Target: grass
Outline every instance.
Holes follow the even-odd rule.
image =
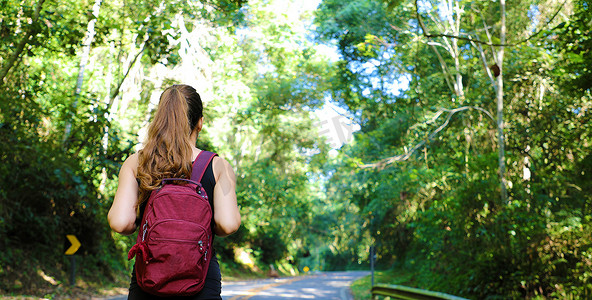
[[[228,259],[218,259],[221,271],[222,280],[227,281],[232,281],[250,279],[256,279],[265,278],[265,273],[258,268],[250,268],[244,265],[235,262]]]
[[[53,249],[39,247],[19,248],[14,246],[5,248],[0,255],[0,299],[89,299],[93,296],[109,296],[122,293],[127,284],[128,276],[124,270],[126,266],[121,266],[120,270],[115,270],[109,266],[119,263],[106,256],[97,257],[78,255],[76,259],[76,281],[74,285],[69,284],[71,258],[61,255],[57,255]]]
[[[380,283],[385,284],[395,284],[409,286],[414,287],[413,273],[403,269],[395,268],[390,270],[384,271],[375,271],[374,276],[374,283],[376,284]],[[367,299],[371,299],[371,275],[358,279],[353,284],[352,282],[351,288],[354,299],[358,300]]]

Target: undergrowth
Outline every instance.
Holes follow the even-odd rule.
[[[413,278],[414,273],[412,271],[402,268],[396,267],[392,269],[384,271],[374,271],[374,284],[395,284],[415,287],[415,281]],[[369,275],[359,279],[352,283],[351,290],[355,300],[360,300],[371,299],[372,277],[373,276]]]

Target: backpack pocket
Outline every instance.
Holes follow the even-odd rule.
[[[148,260],[136,262],[138,283],[144,290],[156,290],[163,294],[175,295],[192,294],[195,289],[200,290],[204,280],[203,272],[209,262],[207,260],[207,254],[209,243],[209,237],[206,229],[200,224],[186,220],[166,219],[152,225],[147,231],[145,242],[148,253]]]

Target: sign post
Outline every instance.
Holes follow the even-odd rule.
[[[76,263],[76,259],[75,255],[76,251],[80,248],[81,244],[75,235],[66,235],[67,238],[71,244],[71,246],[65,251],[65,255],[70,255],[71,265],[70,280],[70,284],[72,287],[75,283]]]
[[[374,246],[370,246],[370,258],[371,276],[371,286],[374,286],[374,278],[375,260],[376,256],[375,252],[375,248]]]

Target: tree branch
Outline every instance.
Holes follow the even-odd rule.
[[[126,72],[123,77],[119,82],[117,86],[113,91],[110,96],[110,98],[109,102],[106,107],[107,111],[109,111],[114,102],[115,98],[119,95],[120,90],[123,83],[129,74],[139,56],[143,53],[146,48],[146,41],[148,40],[145,40],[141,49],[134,57],[130,63],[130,64]]]
[[[486,23],[485,20],[485,19],[481,11],[479,11],[479,15],[480,14],[485,32],[490,43],[492,43],[492,36],[490,32],[489,33],[489,28]],[[490,49],[495,63],[499,65],[497,61],[497,58],[495,54],[496,52],[494,47],[490,45]],[[480,46],[481,44],[472,43],[474,44],[472,45],[478,45]],[[489,69],[488,66],[487,69]],[[487,67],[487,62],[486,65]]]
[[[483,64],[484,69],[486,74],[490,80],[493,86],[495,87],[495,83],[496,84],[492,73],[487,63],[487,60],[483,49],[481,45],[481,44],[472,43],[472,44],[478,51],[480,55],[481,60]]]
[[[502,47],[507,47],[516,46],[525,43],[539,35],[556,17],[564,6],[567,0],[564,1],[553,15],[549,21],[536,32],[528,37],[522,40],[512,43],[504,43],[506,42],[499,43],[495,43],[483,41],[469,37],[459,36],[461,35],[443,34],[430,34],[426,29],[422,19],[419,13],[417,2],[416,0],[416,11],[418,19],[418,22],[422,28],[423,35],[428,38],[436,38],[440,37],[449,38],[467,41],[467,42],[476,43],[489,46]]]
[[[33,18],[31,24],[31,29],[27,32],[23,38],[18,44],[15,50],[12,54],[8,60],[6,65],[0,70],[0,85],[4,83],[4,79],[12,67],[13,67],[23,51],[25,47],[30,40],[30,37],[36,33],[35,24],[39,18],[40,12],[45,1],[46,0],[40,0],[37,4]]]
[[[455,88],[456,84],[454,81],[454,79],[451,75],[448,67],[445,61],[436,47],[432,43],[430,46],[432,49],[436,54],[442,69],[443,69],[445,79],[449,89],[453,92],[456,92]],[[420,15],[419,16],[418,5],[418,0],[415,0],[416,12],[418,20],[418,22],[421,28],[424,35],[429,32],[428,31],[426,27]]]
[[[358,167],[363,169],[370,168],[375,168],[382,169],[391,164],[395,162],[399,162],[404,161],[410,158],[414,153],[416,151],[425,145],[429,141],[433,140],[439,132],[443,130],[449,123],[453,115],[459,112],[471,109],[479,111],[485,113],[495,124],[495,120],[491,113],[484,109],[479,107],[473,106],[464,106],[459,108],[451,109],[440,108],[433,119],[425,123],[432,123],[444,112],[448,112],[447,118],[444,123],[431,133],[429,134],[427,138],[417,144],[404,154],[398,155],[383,159],[375,163],[365,164],[362,165],[358,164]]]

